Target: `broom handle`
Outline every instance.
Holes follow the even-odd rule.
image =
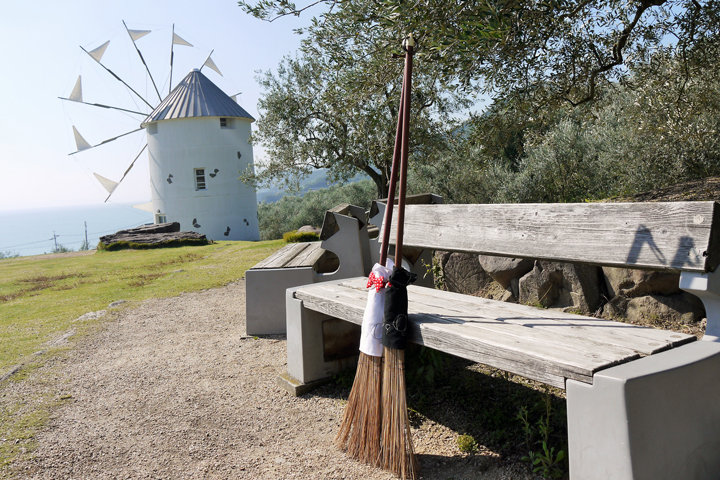
[[[404,229],[404,220],[407,176],[408,160],[409,134],[410,112],[411,85],[413,45],[409,41],[406,50],[402,106],[403,127],[401,149],[401,157],[399,187],[398,213],[397,224],[397,235],[395,251],[395,264],[402,267],[402,244]]]
[[[403,117],[403,95],[401,89],[401,99],[398,114],[398,118],[394,148],[392,160],[389,189],[388,191],[386,209],[384,214],[383,227],[383,235],[380,254],[380,265],[385,266],[389,247],[390,235],[390,231],[393,214],[396,183],[397,183],[399,161],[401,150],[402,121]],[[404,81],[402,87],[404,89]]]

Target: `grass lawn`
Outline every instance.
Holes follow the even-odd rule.
[[[218,242],[207,246],[171,248],[150,250],[127,250],[112,252],[98,252],[87,256],[27,257],[0,260],[0,376],[31,354],[41,349],[43,344],[70,328],[72,321],[84,313],[105,309],[111,302],[122,300],[131,302],[172,296],[185,292],[221,286],[243,277],[245,271],[283,245],[282,240],[259,242]]]
[[[70,347],[48,347],[48,342],[77,326],[76,337],[91,332],[101,320],[73,323],[74,319],[86,313],[105,309],[113,301],[126,300],[127,305],[150,298],[170,297],[185,292],[221,286],[242,278],[246,270],[285,244],[282,240],[259,242],[218,242],[212,245],[148,250],[126,250],[82,255],[39,256],[0,260],[0,377],[22,364],[21,369],[2,383],[30,380],[39,387],[33,398],[9,399],[0,403],[0,479],[13,478],[12,462],[32,454],[35,445],[34,436],[47,422],[54,408],[72,397],[62,394],[62,385],[55,385],[52,374],[27,377],[51,356],[61,354]],[[32,355],[41,350],[43,355]]]

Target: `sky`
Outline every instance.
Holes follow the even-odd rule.
[[[285,55],[294,55],[301,39],[292,31],[308,18],[283,18],[271,23],[260,21],[244,13],[234,0],[194,0],[56,1],[41,0],[30,2],[5,2],[0,20],[0,46],[5,69],[0,78],[0,103],[5,111],[0,117],[0,161],[4,186],[0,191],[0,212],[50,207],[102,204],[108,194],[93,176],[93,171],[117,181],[146,142],[144,130],[105,145],[68,156],[76,150],[72,126],[92,145],[140,127],[142,116],[59,100],[70,95],[78,76],[82,76],[83,100],[148,112],[149,108],[78,47],[91,50],[110,40],[102,62],[156,107],[159,99],[123,25],[123,19],[131,30],[152,30],[137,42],[163,97],[169,92],[170,47],[173,30],[194,47],[174,45],[173,87],[194,68],[200,68],[210,52],[223,77],[206,67],[201,71],[228,95],[238,94],[238,103],[254,117],[258,118],[257,103],[261,94],[256,78],[258,72],[274,69]],[[142,203],[151,200],[147,155],[143,153],[131,171],[109,200],[113,203]],[[262,162],[263,152],[255,147],[255,162]]]

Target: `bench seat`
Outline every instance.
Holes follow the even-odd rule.
[[[251,268],[256,270],[263,269],[290,268],[304,268],[302,267],[312,268],[315,264],[323,255],[325,251],[321,246],[321,241],[312,242],[292,243],[287,245],[280,249],[270,256],[256,264]]]
[[[580,315],[493,300],[411,285],[408,289],[411,328],[410,341],[564,389],[567,378],[592,385],[594,374],[601,370],[694,341],[695,336]],[[366,277],[348,279],[302,286],[294,290],[293,298],[302,301],[303,308],[360,325],[367,298]]]

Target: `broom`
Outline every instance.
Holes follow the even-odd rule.
[[[335,442],[338,448],[347,452],[350,457],[378,467],[380,456],[381,408],[382,348],[377,331],[383,321],[385,286],[393,266],[392,261],[387,259],[395,193],[395,181],[397,177],[401,146],[400,141],[402,129],[403,105],[401,100],[398,118],[388,194],[389,203],[386,207],[383,223],[383,234],[379,263],[374,265],[368,281],[369,291],[361,329],[361,344],[356,374]]]
[[[386,290],[385,311],[383,325],[384,364],[382,390],[382,412],[383,416],[380,452],[380,466],[396,474],[402,478],[416,479],[418,475],[418,465],[413,450],[410,425],[407,411],[404,350],[407,341],[408,311],[407,286],[416,279],[416,275],[402,268],[402,244],[407,175],[410,101],[413,48],[415,44],[411,34],[404,43],[406,53],[402,105],[403,119],[396,246],[395,251],[395,265]]]

